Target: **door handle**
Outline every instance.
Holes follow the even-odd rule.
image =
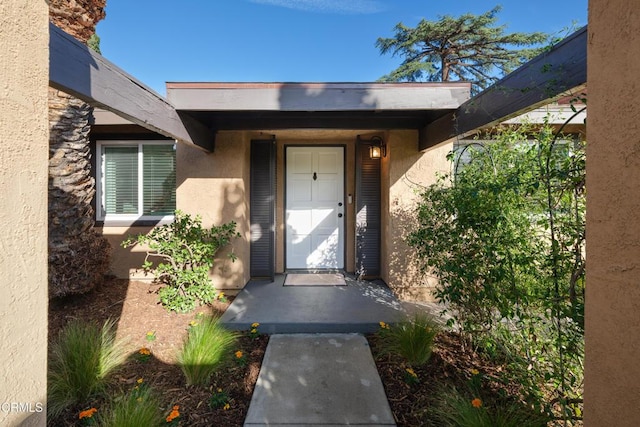
[[[314,181],[317,180],[317,175],[315,171],[313,174],[313,179]]]
[[[344,216],[343,215],[342,213],[338,213],[338,217],[340,218]]]

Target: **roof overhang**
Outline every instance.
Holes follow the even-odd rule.
[[[488,128],[561,98],[576,96],[584,92],[587,79],[587,27],[585,26],[505,77],[484,91],[464,103],[457,109],[444,115],[421,130],[419,148],[423,150],[453,138],[463,137],[480,130]]]
[[[50,56],[49,79],[50,86],[75,96],[93,106],[110,111],[134,124],[128,127],[138,127],[184,143],[193,145],[206,151],[212,151],[216,135],[200,123],[188,117],[181,117],[180,113],[165,99],[118,67],[84,45],[54,25],[50,24],[50,35],[49,52]]]
[[[199,121],[212,130],[309,129],[420,129],[443,115],[456,109],[470,97],[470,83],[451,83],[205,83],[187,83],[169,82],[167,86],[167,98],[179,112]]]
[[[117,124],[123,133],[129,133],[133,127],[196,146],[207,151],[213,150],[216,130],[298,129],[360,129],[365,130],[416,129],[420,131],[419,146],[421,150],[440,143],[496,124],[580,89],[586,84],[586,61],[587,29],[583,28],[504,78],[495,85],[470,100],[470,83],[177,83],[167,83],[168,101],[101,56],[51,24],[50,29],[50,86],[74,95],[94,106],[109,110],[132,124]],[[94,128],[104,125],[104,132],[111,132],[115,128],[97,120]]]

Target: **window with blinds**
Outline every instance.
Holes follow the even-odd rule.
[[[143,215],[158,216],[173,215],[176,207],[175,192],[176,185],[175,164],[175,151],[173,145],[143,145],[142,149],[143,163]]]
[[[127,142],[99,143],[101,158],[101,173],[98,188],[100,195],[101,205],[98,210],[98,219],[115,218],[160,218],[172,215],[176,208],[175,191],[176,187],[175,174],[175,147],[173,143],[145,142]]]

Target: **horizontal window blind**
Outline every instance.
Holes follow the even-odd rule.
[[[138,214],[138,147],[112,146],[105,146],[103,151],[104,159],[104,208],[105,214]]]
[[[143,145],[143,214],[153,216],[168,215],[172,215],[176,209],[175,190],[176,186],[175,165],[175,150],[173,145]]]

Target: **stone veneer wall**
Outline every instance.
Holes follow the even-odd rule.
[[[20,0],[0,1],[0,101],[0,133],[2,140],[2,151],[0,155],[0,192],[2,199],[0,206],[0,288],[2,292],[0,307],[0,425],[5,426],[45,426],[47,335],[47,178],[48,142],[47,98],[48,82],[48,7],[46,1]]]

